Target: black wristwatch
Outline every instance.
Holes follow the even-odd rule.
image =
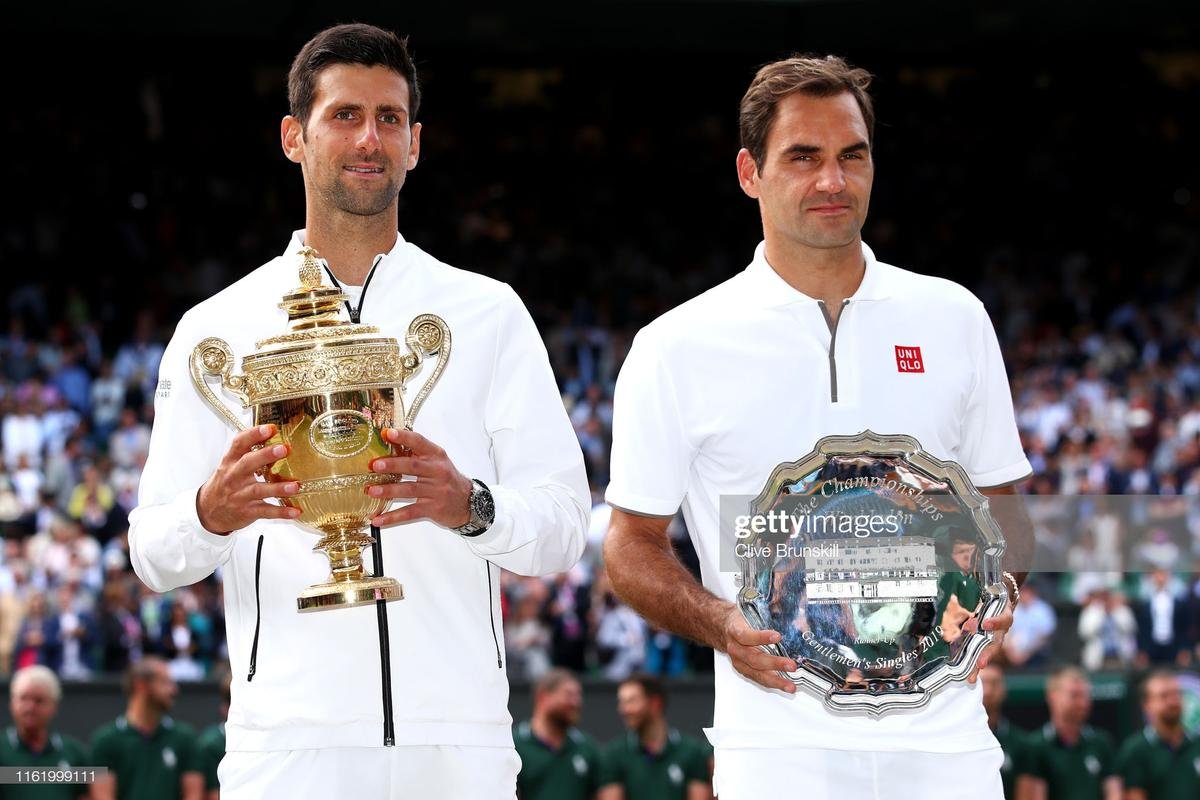
[[[470,515],[468,522],[461,526],[452,529],[456,532],[467,537],[477,536],[485,532],[493,522],[495,517],[495,505],[491,491],[483,482],[477,479],[472,479],[473,489],[469,496],[468,503],[468,508]]]

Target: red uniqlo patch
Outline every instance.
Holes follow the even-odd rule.
[[[925,369],[920,347],[897,346],[895,346],[896,360],[898,371],[902,373],[923,373]]]

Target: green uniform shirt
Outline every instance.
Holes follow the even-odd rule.
[[[1013,800],[1016,796],[1015,790],[1018,771],[1026,761],[1026,754],[1028,733],[1011,725],[1006,719],[1001,718],[994,733],[1004,753],[1004,760],[1000,769],[1004,791],[1004,795],[1007,800]]]
[[[587,735],[575,728],[570,729],[561,748],[554,750],[535,736],[529,722],[522,722],[514,729],[514,743],[522,762],[517,784],[521,800],[590,800],[600,788],[613,782],[596,743]]]
[[[982,591],[979,581],[973,573],[964,573],[956,569],[952,569],[941,576],[938,583],[938,621],[940,625],[941,615],[948,605],[950,596],[957,596],[960,606],[968,612],[973,612],[978,606],[982,597]]]
[[[203,770],[205,778],[205,790],[219,789],[219,783],[217,773],[218,766],[225,753],[225,724],[221,723],[210,727],[201,733],[198,743],[203,764]]]
[[[1018,771],[1043,779],[1047,785],[1047,796],[1056,800],[1101,800],[1105,779],[1116,774],[1112,741],[1107,733],[1084,726],[1079,740],[1071,747],[1060,740],[1052,724],[1048,722],[1041,731],[1029,737],[1025,766]]]
[[[670,729],[664,750],[655,756],[643,747],[637,734],[632,732],[611,742],[604,755],[613,780],[624,788],[624,800],[686,800],[687,784],[693,780],[709,784],[707,753],[701,743]]]
[[[1127,789],[1142,789],[1150,800],[1196,800],[1200,795],[1200,740],[1186,736],[1179,749],[1173,750],[1150,725],[1130,736],[1122,745],[1117,760],[1117,768],[1123,779]]]
[[[153,735],[146,736],[131,725],[124,715],[115,721],[101,728],[92,737],[93,760],[97,766],[107,766],[116,778],[117,800],[171,800],[181,796],[181,778],[185,772],[202,772],[203,768],[195,735],[191,728],[164,715]]]
[[[61,768],[87,766],[97,766],[89,761],[85,747],[76,739],[56,733],[51,733],[46,748],[36,754],[19,737],[15,727],[8,727],[0,738],[0,767],[46,767]],[[10,784],[0,786],[0,800],[74,800],[89,794],[89,786],[85,784]]]

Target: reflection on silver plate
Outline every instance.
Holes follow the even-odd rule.
[[[753,628],[777,630],[783,639],[767,650],[795,659],[800,668],[787,676],[801,688],[818,695],[832,711],[876,715],[919,707],[949,681],[966,679],[992,636],[980,623],[1003,612],[1007,604],[1000,562],[1006,544],[983,495],[972,486],[961,466],[929,456],[912,436],[881,436],[868,430],[855,436],[825,436],[804,459],[778,465],[753,504],[736,548],[742,574],[738,606]]]

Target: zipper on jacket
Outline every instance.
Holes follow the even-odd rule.
[[[485,560],[484,563],[487,576],[487,587],[489,611],[489,624],[491,631],[495,648],[497,665],[497,669],[502,669],[503,665],[499,643],[495,625],[491,571],[491,563]]]
[[[356,307],[351,306],[349,299],[345,301],[346,308],[350,318],[353,323],[359,323],[363,306],[369,285],[375,272],[376,268],[384,256],[380,253],[375,259],[370,269],[366,278]],[[342,286],[326,263],[322,260],[322,264],[334,285],[341,290]]]
[[[395,746],[394,708],[393,703],[392,676],[390,653],[390,637],[387,610],[387,600],[377,600],[376,605],[378,634],[381,665],[381,685],[383,720],[383,744],[388,747]],[[356,308],[346,301],[346,307],[352,322],[359,323],[368,288],[378,265],[382,261],[383,255],[377,255],[367,276]],[[374,542],[371,548],[374,575],[384,575],[382,548],[382,539],[379,528],[371,525],[371,532]],[[341,289],[340,283],[329,268],[328,264],[323,262],[324,267],[334,285]]]
[[[830,340],[828,352],[828,357],[830,373],[830,382],[831,402],[838,403],[837,371],[835,350],[837,329],[842,317],[850,302],[848,298],[842,301],[841,310],[836,321],[832,318],[824,301],[817,300],[830,332]]]
[[[383,712],[383,724],[384,746],[395,746],[394,716],[390,651],[390,638],[387,614],[387,600],[376,600],[376,605],[381,664],[381,681]],[[380,528],[371,525],[371,534],[375,543],[371,546],[374,575],[384,575]]]
[[[247,682],[251,682],[256,673],[256,663],[259,641],[261,618],[260,589],[260,582],[261,564],[264,536],[260,534],[257,545],[255,568],[255,588],[256,620],[248,669]]]

